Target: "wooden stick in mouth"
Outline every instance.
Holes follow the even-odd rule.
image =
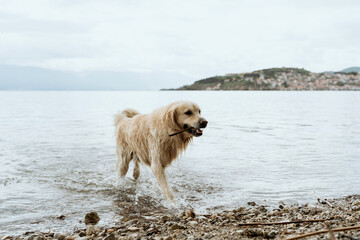
[[[191,128],[186,128],[188,129],[184,129],[180,131],[169,135],[171,138],[171,136],[175,136],[176,135],[184,132],[189,130]]]

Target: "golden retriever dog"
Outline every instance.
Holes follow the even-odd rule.
[[[116,115],[114,123],[116,129],[115,132],[117,145],[116,149],[117,159],[116,167],[119,172],[121,177],[125,176],[128,170],[130,161],[133,160],[134,164],[133,176],[136,181],[140,174],[139,163],[141,162],[150,167],[157,180],[163,194],[166,200],[173,200],[174,198],[172,191],[168,184],[165,173],[165,168],[171,164],[187,147],[194,137],[202,136],[202,128],[206,127],[208,122],[201,116],[201,112],[199,106],[193,102],[183,101],[179,101],[155,110],[149,114],[140,114],[136,111],[131,109],[127,109]]]

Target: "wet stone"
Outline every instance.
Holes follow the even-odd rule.
[[[360,206],[360,200],[356,200],[351,204],[354,206]]]
[[[136,233],[131,234],[129,237],[132,238],[137,238],[138,236],[138,234]]]
[[[100,232],[100,228],[96,226],[90,225],[88,225],[86,231],[86,235],[91,235],[96,234],[96,235]]]
[[[59,220],[64,220],[66,218],[65,215],[62,215],[54,217]]]
[[[213,235],[209,233],[205,233],[203,236],[205,239],[209,239],[213,237]]]
[[[96,212],[89,212],[91,213],[87,213],[85,216],[85,223],[86,225],[91,224],[95,225],[96,224],[99,222],[100,218]]]
[[[141,230],[137,227],[132,226],[127,229],[130,231],[137,231]]]
[[[147,234],[148,236],[156,233],[159,232],[158,229],[154,228],[150,228],[147,230]]]
[[[188,218],[195,218],[196,216],[196,215],[193,209],[190,210],[185,213],[185,217]]]
[[[271,239],[276,237],[278,233],[278,232],[274,230],[266,234],[266,237]]]
[[[209,219],[204,216],[198,216],[197,219],[201,221],[204,220],[206,220]]]
[[[165,223],[166,222],[170,220],[171,219],[167,216],[162,216],[161,219],[161,221]]]
[[[25,239],[30,240],[34,240],[37,236],[38,235],[34,234],[29,236]]]
[[[265,206],[260,206],[258,207],[259,211],[263,212],[267,212],[267,210]]]
[[[257,229],[255,228],[253,229],[249,229],[245,230],[244,235],[251,238],[260,237],[262,237],[264,234],[262,230],[261,229]]]
[[[64,239],[67,240],[74,240],[78,238],[75,236],[70,236],[72,235],[68,236]]]
[[[175,224],[171,226],[171,228],[172,230],[185,229],[185,226],[179,224]]]
[[[65,239],[65,235],[64,235],[60,233],[55,233],[54,235],[54,239],[63,240]]]
[[[116,240],[115,235],[111,233],[110,235],[109,235],[102,239],[105,240]]]
[[[194,221],[189,221],[188,223],[189,225],[194,227],[194,226],[198,225],[198,222]]]

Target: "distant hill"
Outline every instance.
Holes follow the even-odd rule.
[[[356,73],[360,72],[360,67],[349,67],[351,68],[347,68],[340,71],[326,71],[322,73],[330,73],[341,72],[345,73],[358,72]]]
[[[360,67],[349,67],[351,68],[347,68],[340,71],[341,72],[349,73],[352,72],[360,72]]]
[[[88,71],[78,73],[52,70],[36,67],[29,67],[9,65],[0,65],[0,90],[157,90],[165,87],[170,88],[189,83],[193,81],[191,78],[177,73],[161,72],[126,72],[104,71]]]
[[[234,73],[221,76],[215,76],[197,81],[190,85],[186,85],[174,90],[360,90],[360,74],[352,71],[348,72],[322,73],[313,73],[304,69],[294,68],[270,68],[247,73]]]

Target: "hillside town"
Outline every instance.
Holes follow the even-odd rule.
[[[197,81],[194,84],[181,87],[177,90],[360,90],[360,73],[356,72],[334,72],[314,73],[304,69],[294,68],[272,68],[270,69],[265,69],[248,73],[233,73],[222,76],[217,76]]]

